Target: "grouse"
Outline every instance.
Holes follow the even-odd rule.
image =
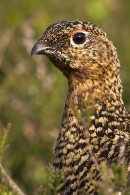
[[[120,63],[118,58],[116,49],[111,41],[104,31],[97,26],[91,23],[78,20],[69,20],[56,22],[48,27],[41,38],[37,42],[32,49],[31,54],[42,54],[47,56],[51,61],[66,77],[68,81],[68,93],[65,105],[60,132],[56,144],[53,164],[55,169],[63,171],[65,175],[62,182],[63,185],[59,192],[60,195],[79,195],[84,192],[90,195],[98,195],[92,180],[100,180],[101,178],[99,167],[103,161],[109,166],[113,163],[119,162],[125,165],[128,173],[130,169],[130,113],[125,107],[122,98],[122,84],[120,78]]]

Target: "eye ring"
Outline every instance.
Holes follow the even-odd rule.
[[[84,44],[84,43],[89,41],[89,40],[88,36],[89,32],[84,32],[80,31],[82,32],[77,32],[74,34],[73,35],[70,40],[72,45],[76,45],[75,46],[79,45],[79,46]]]

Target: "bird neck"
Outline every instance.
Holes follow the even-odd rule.
[[[115,105],[120,104],[120,105],[124,104],[122,98],[122,85],[120,80],[120,76],[114,75],[112,75],[111,79],[110,77],[109,73],[105,78],[91,79],[87,79],[82,81],[74,78],[71,78],[71,80],[69,80],[69,90],[68,95],[69,103],[67,100],[67,104],[73,104],[78,107],[77,108],[77,109],[81,109],[80,108],[79,104],[84,104],[83,107],[89,103],[90,104],[94,105],[98,102],[107,104],[108,102],[111,103],[107,105],[109,108],[110,104],[116,103],[115,104]]]
[[[92,117],[93,113],[101,113],[102,110],[106,111],[108,116],[112,113],[117,112],[117,115],[121,116],[123,113],[127,113],[127,111],[124,105],[122,98],[122,87],[119,75],[113,74],[111,78],[108,72],[108,75],[104,77],[106,78],[96,79],[91,79],[83,80],[81,83],[81,80],[78,80],[73,77],[71,77],[68,81],[69,85],[69,89],[67,98],[65,106],[65,111],[63,117],[63,122],[64,124],[64,119],[66,120],[68,116],[73,119],[73,118],[77,118],[75,120],[83,118],[87,115]]]
[[[91,159],[90,151],[91,149],[98,160],[98,162],[105,161],[107,157],[109,161],[112,157],[113,158],[117,159],[117,155],[116,151],[124,150],[118,147],[118,143],[121,139],[125,143],[129,138],[130,116],[128,112],[125,108],[124,104],[122,100],[122,86],[119,77],[113,76],[110,80],[109,73],[106,77],[106,81],[102,79],[94,80],[89,79],[85,80],[79,80],[74,77],[70,77],[68,80],[69,84],[69,88],[64,111],[63,115],[61,128],[55,149],[54,166],[64,170],[64,167],[70,173],[70,164],[72,165],[76,164],[78,158],[83,157],[82,164],[87,164]],[[93,174],[92,176],[88,175],[89,179],[92,180],[94,179]],[[121,159],[124,153],[122,151],[120,154]],[[75,169],[73,166],[72,173]],[[111,83],[110,87],[109,85],[110,81]],[[100,151],[101,148],[103,148],[101,152]],[[108,147],[111,146],[111,149]]]

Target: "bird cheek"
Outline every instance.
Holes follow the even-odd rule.
[[[66,55],[59,52],[56,52],[56,55],[55,53],[52,57],[52,55],[48,56],[51,61],[56,67],[60,68],[62,65],[62,67],[66,67],[69,66],[70,62],[69,57],[66,56]]]

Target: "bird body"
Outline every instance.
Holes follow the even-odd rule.
[[[57,22],[48,27],[42,37],[34,46],[32,50],[32,54],[42,54],[48,56],[49,58],[56,67],[61,70],[68,80],[68,84],[69,88],[64,110],[61,127],[55,149],[54,161],[53,163],[55,168],[65,172],[65,176],[63,180],[63,186],[59,193],[61,195],[79,195],[86,191],[90,195],[98,195],[92,181],[101,179],[100,170],[100,166],[102,162],[105,162],[108,166],[119,161],[129,170],[130,166],[130,114],[125,107],[122,98],[122,86],[120,78],[120,64],[116,50],[109,38],[100,28],[93,24],[86,22],[76,20],[74,21],[63,21]]]

